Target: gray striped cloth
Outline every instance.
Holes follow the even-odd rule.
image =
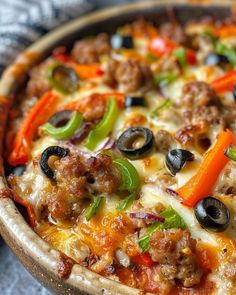
[[[0,74],[6,66],[13,61],[17,54],[41,36],[57,26],[71,19],[81,15],[93,8],[90,0],[0,0]]]

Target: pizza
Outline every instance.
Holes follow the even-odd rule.
[[[199,21],[192,21],[182,26],[176,20],[156,26],[142,18],[118,28],[112,36],[102,33],[76,41],[70,51],[63,47],[56,48],[51,55],[29,71],[29,77],[24,89],[17,94],[17,102],[11,110],[6,139],[6,169],[13,200],[26,213],[25,217],[34,231],[52,247],[62,253],[58,273],[63,279],[67,279],[74,264],[79,264],[100,275],[137,289],[143,294],[236,294],[236,242],[236,147],[236,69],[236,25],[233,17],[220,21],[206,17]]]

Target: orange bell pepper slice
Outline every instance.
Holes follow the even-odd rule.
[[[195,175],[180,188],[177,191],[180,197],[184,199],[183,204],[187,206],[192,207],[201,199],[210,195],[213,188],[222,170],[228,162],[229,158],[224,155],[225,149],[233,143],[236,142],[236,139],[234,135],[230,130],[226,130],[221,132],[218,136],[215,145],[208,151],[206,153],[196,175]]]
[[[220,37],[222,38],[226,37],[235,36],[236,34],[236,26],[234,25],[226,25],[215,29],[213,32],[214,36]]]
[[[33,140],[39,126],[46,122],[55,112],[57,104],[59,100],[59,96],[56,95],[49,91],[43,95],[35,105],[30,111],[29,113],[23,121],[13,143],[13,148],[8,158],[9,164],[13,166],[25,164],[29,161],[31,148],[32,146]]]
[[[69,63],[67,64],[71,65],[78,75],[80,79],[84,80],[85,79],[89,79],[98,77],[102,75],[103,75],[104,71],[101,69],[101,65],[99,64],[79,64],[75,63],[71,62],[73,63]]]
[[[236,83],[236,70],[233,70],[218,78],[211,83],[212,88],[213,87],[217,94],[219,94],[226,91],[232,91],[233,87]]]
[[[165,54],[169,55],[172,54],[173,51],[178,48],[182,46],[181,45],[167,38],[162,37],[160,36],[156,36],[150,40],[148,47],[148,50],[154,55],[159,58]],[[195,63],[196,65],[196,56],[195,51],[194,51],[190,49],[186,48],[186,57],[188,64],[194,65]]]
[[[66,53],[66,49],[63,47],[58,47],[53,51],[53,55],[57,60],[63,64],[70,66],[75,70],[78,75],[80,79],[84,80],[85,79],[89,79],[98,77],[104,74],[104,72],[101,68],[101,66],[99,63],[89,64],[79,64],[73,61],[72,57],[68,54]]]

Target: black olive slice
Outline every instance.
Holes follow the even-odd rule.
[[[145,100],[144,97],[140,97],[126,96],[125,99],[125,108],[127,108],[135,106],[146,106]]]
[[[53,64],[48,70],[48,79],[51,85],[56,88],[56,89],[65,93],[72,93],[77,90],[78,86],[79,80],[77,73],[70,67],[63,65],[57,64]]]
[[[49,117],[51,118],[47,121],[55,127],[60,127],[66,125],[67,122],[71,119],[71,115],[73,112],[74,111],[66,110],[65,111],[61,111],[56,113],[51,117]]]
[[[15,167],[14,168],[12,172],[14,174],[18,176],[24,175],[23,174],[26,169],[26,165],[20,165]]]
[[[117,49],[123,48],[130,49],[134,47],[133,43],[133,39],[132,36],[127,35],[123,36],[118,34],[116,34],[111,37],[111,44],[112,48]]]
[[[50,146],[44,150],[41,156],[40,161],[39,163],[42,171],[49,179],[54,179],[55,181],[55,174],[48,164],[48,159],[52,156],[56,156],[60,158],[66,157],[69,153],[69,150],[58,146]]]
[[[165,160],[166,166],[172,175],[176,175],[177,171],[178,173],[184,165],[186,161],[191,161],[194,159],[194,155],[190,151],[182,149],[174,149],[170,151],[169,151],[166,156],[166,162]]]
[[[233,93],[234,101],[236,101],[236,83],[233,87],[233,91],[232,89]]]
[[[123,132],[120,136],[117,141],[117,146],[121,153],[128,158],[133,159],[138,159],[143,157],[149,153],[152,150],[154,142],[154,138],[153,134],[151,130],[147,128],[139,126],[135,127],[132,127]],[[142,141],[141,143],[139,142]]]
[[[229,223],[230,219],[230,213],[228,209],[225,205],[225,204],[218,200],[218,199],[211,197],[206,197],[198,202],[195,207],[195,215],[198,221],[201,225],[203,228],[218,232],[224,231],[227,227]]]
[[[205,61],[204,61],[206,65],[215,65],[226,64],[230,63],[228,58],[225,55],[213,53],[210,53],[205,59]]]

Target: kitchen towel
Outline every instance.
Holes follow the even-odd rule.
[[[54,28],[69,20],[81,15],[92,9],[92,5],[90,0],[0,0],[1,9],[0,10],[0,74],[7,65],[13,61],[18,54],[42,35]]]

